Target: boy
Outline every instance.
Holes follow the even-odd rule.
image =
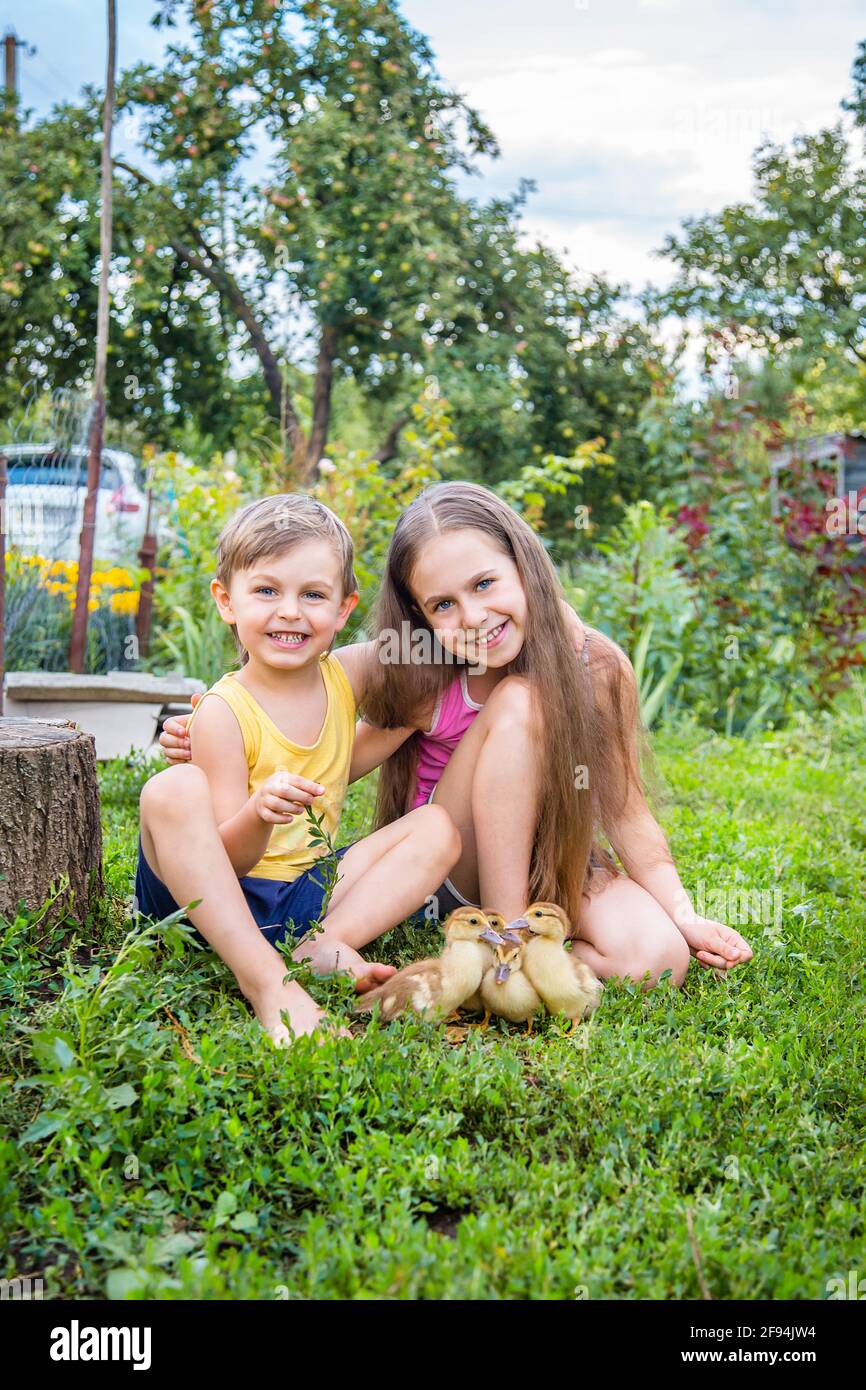
[[[331,836],[335,834],[349,777],[357,703],[362,693],[369,654],[362,645],[330,655],[330,648],[358,601],[351,537],[333,513],[312,497],[280,494],[248,505],[228,523],[219,540],[217,574],[210,587],[222,620],[231,625],[244,655],[241,670],[225,675],[198,704],[189,723],[193,762],[164,770],[146,784],[141,795],[141,837],[136,893],[142,914],[160,918],[199,898],[188,918],[232,970],[262,1025],[278,1043],[289,1039],[281,1011],[286,1011],[293,1034],[312,1032],[324,1014],[298,983],[283,984],[284,962],[272,944],[286,936],[288,918],[300,935],[320,916],[325,891],[304,807],[317,807]],[[440,886],[460,854],[459,836],[447,812],[432,804],[414,811],[340,853],[340,871],[320,935],[294,952],[320,973],[348,968],[362,990],[384,981],[394,968],[364,961],[357,950],[404,919]]]

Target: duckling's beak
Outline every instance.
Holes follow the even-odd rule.
[[[480,935],[480,939],[494,946],[499,946],[505,944],[505,938],[498,933],[492,926],[488,925]]]
[[[511,972],[510,966],[506,963],[500,963],[496,969],[494,978],[497,984],[505,983],[509,977]]]
[[[519,917],[508,924],[503,933],[505,940],[514,944],[523,944],[523,938],[519,935],[520,929],[527,929],[531,926],[525,917]]]

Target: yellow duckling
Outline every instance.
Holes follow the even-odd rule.
[[[484,913],[493,931],[500,935],[505,931],[507,924],[503,914],[484,909]],[[484,1008],[480,987],[462,1003],[460,1007],[468,1012],[482,1012]],[[497,964],[492,943],[481,946],[486,957],[482,974],[482,980],[488,969]]]
[[[526,975],[550,1012],[566,1014],[572,1021],[573,1028],[584,1018],[588,1018],[600,1003],[603,986],[586,964],[571,952],[564,950],[564,943],[570,932],[570,920],[559,906],[547,902],[534,902],[526,910],[524,916],[508,926],[509,933],[516,928],[528,928],[530,935],[524,951],[524,968]]]
[[[487,1027],[492,1012],[513,1022],[527,1021],[527,1034],[532,1028],[532,1016],[541,1006],[542,1000],[524,972],[523,961],[526,946],[518,934],[514,933],[512,939],[506,938],[504,943],[495,949],[497,964],[486,971],[481,984],[481,997],[486,1012],[482,1027]]]
[[[412,963],[402,969],[381,985],[365,993],[353,1008],[354,1013],[368,1012],[379,1001],[383,1020],[389,1020],[410,1007],[423,1016],[439,1020],[451,1014],[469,996],[478,990],[489,956],[489,945],[500,946],[503,938],[492,929],[485,913],[479,908],[461,907],[450,914],[443,925],[446,943],[441,956]]]

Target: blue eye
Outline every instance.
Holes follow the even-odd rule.
[[[260,593],[271,594],[275,593],[274,589],[268,586],[259,586],[253,591],[258,594]]]
[[[478,582],[476,586],[479,590],[483,586],[491,584],[496,581],[492,578],[485,578]]]
[[[308,591],[302,596],[307,597],[311,597],[317,599],[323,599],[324,595],[316,591]]]
[[[447,605],[451,604],[452,601],[448,600],[442,600],[437,603],[434,608],[434,612],[442,610]]]

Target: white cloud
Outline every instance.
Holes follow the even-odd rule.
[[[484,181],[468,185],[475,196],[512,189],[523,176],[539,185],[526,210],[527,227],[558,248],[565,246],[581,268],[608,272],[613,278],[664,283],[670,272],[652,253],[686,216],[702,214],[750,196],[752,154],[764,136],[785,141],[797,132],[815,130],[838,119],[862,25],[857,0],[839,0],[830,8],[793,0],[704,0],[700,7],[667,0],[590,0],[586,7],[550,0],[536,0],[530,9],[499,0],[486,42],[479,42],[479,20],[493,12],[492,0],[479,0],[459,13],[467,19],[461,30],[452,0],[405,0],[411,20],[428,33],[445,79],[454,82],[492,127],[501,145],[502,160],[484,163]]]

